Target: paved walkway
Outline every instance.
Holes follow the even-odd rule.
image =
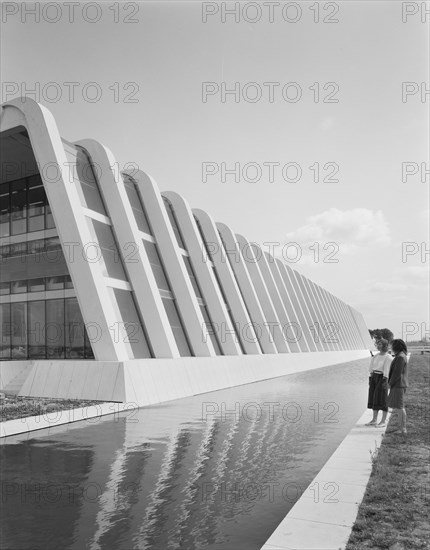
[[[385,429],[364,426],[372,417],[372,411],[366,410],[353,429],[346,437],[284,519],[263,546],[261,550],[340,550],[345,548],[358,512],[372,469],[372,457],[379,449]]]

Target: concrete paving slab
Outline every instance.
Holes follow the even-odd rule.
[[[356,470],[340,470],[336,468],[324,467],[314,479],[315,482],[319,482],[323,479],[328,479],[339,484],[349,484],[362,486],[366,487],[371,470],[371,463],[369,466],[360,468],[358,466]]]
[[[350,534],[350,528],[345,526],[337,525],[332,525],[327,530],[327,524],[292,518],[285,525],[283,521],[281,525],[270,538],[263,547],[264,550],[331,550],[345,547]]]
[[[339,502],[360,503],[363,495],[362,486],[346,483],[339,484],[329,480],[324,480],[320,478],[315,487],[315,482],[308,487],[304,492],[301,498],[304,499],[310,499],[316,502],[318,498],[329,500],[338,500]]]
[[[324,496],[325,491],[321,494],[317,502],[309,499],[301,499],[293,508],[289,514],[290,518],[298,519],[327,524],[334,525],[350,526],[355,520],[358,508],[358,503],[340,503],[337,500],[336,489],[334,486],[330,491],[328,496]]]

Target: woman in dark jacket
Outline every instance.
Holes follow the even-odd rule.
[[[406,434],[406,413],[404,405],[404,395],[408,386],[407,347],[404,341],[400,339],[394,339],[391,344],[392,350],[395,355],[394,359],[391,364],[388,379],[388,383],[390,390],[387,406],[393,409],[397,409],[397,416],[399,419],[399,429],[398,433]]]

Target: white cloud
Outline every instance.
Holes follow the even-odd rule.
[[[430,272],[430,268],[427,264],[422,266],[409,266],[404,269],[404,278],[413,280],[414,282],[429,281]]]
[[[349,253],[354,251],[359,247],[378,245],[386,245],[391,242],[389,226],[381,210],[375,211],[364,208],[358,208],[342,211],[336,208],[332,208],[319,214],[306,218],[306,224],[287,234],[285,242],[296,242],[305,249],[309,248],[314,242],[322,243],[334,242],[338,244],[342,253]]]
[[[334,125],[335,120],[331,117],[326,117],[322,120],[321,125],[322,130],[330,130]]]
[[[373,292],[397,292],[404,291],[408,289],[408,284],[394,281],[385,281],[381,282],[376,282],[369,286],[368,291]]]
[[[379,292],[389,293],[390,292],[397,293],[406,291],[409,292],[418,291],[427,293],[430,270],[429,265],[424,265],[422,266],[406,266],[393,272],[390,277],[383,281],[367,280],[366,281],[362,288],[364,294]]]

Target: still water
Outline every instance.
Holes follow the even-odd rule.
[[[4,439],[1,448],[2,489],[2,521],[1,548],[43,550],[76,549],[128,550],[135,549],[168,550],[180,549],[241,550],[259,549],[284,517],[366,408],[368,360],[366,359],[224,390],[60,427]],[[318,498],[336,498],[331,485],[326,496],[320,488]]]

